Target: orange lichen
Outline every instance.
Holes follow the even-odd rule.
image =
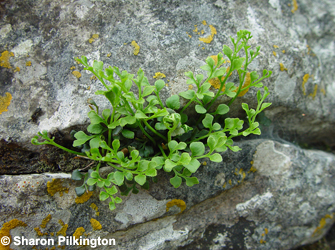
[[[7,109],[10,104],[12,97],[12,95],[10,93],[6,92],[4,97],[0,96],[0,114],[4,113],[2,112],[6,112],[9,110]]]
[[[96,211],[96,215],[99,216],[98,208],[96,204],[95,203],[91,203],[90,207]]]
[[[329,219],[333,219],[333,215],[326,214],[323,218],[321,218],[319,225],[314,231],[312,235],[313,237],[315,234],[319,234],[321,233],[323,228],[325,227],[327,223],[326,219],[328,218]]]
[[[166,212],[168,212],[170,208],[176,205],[176,206],[180,208],[180,210],[179,214],[181,213],[186,209],[186,205],[184,201],[180,199],[174,199],[171,201],[167,202],[166,207]]]
[[[12,239],[11,240],[10,230],[20,226],[22,227],[26,227],[28,225],[22,221],[21,221],[17,219],[14,219],[10,221],[3,224],[2,228],[0,230],[0,239],[3,239],[3,237],[9,237],[10,243]],[[11,250],[10,245],[3,245],[0,241],[0,250]]]
[[[305,85],[307,82],[309,78],[309,74],[305,74],[303,78],[302,88],[304,96],[305,94],[306,96],[306,90]]]
[[[258,170],[253,166],[252,166],[249,171],[248,173],[252,172],[256,172]]]
[[[99,38],[99,35],[97,34],[93,34],[91,38],[89,39],[89,43],[91,43],[95,41],[95,40]]]
[[[137,41],[132,41],[131,44],[134,48],[133,53],[134,55],[138,55],[138,54],[140,50],[140,46],[135,42]]]
[[[284,67],[283,63],[280,63],[280,70],[282,71],[286,70],[287,72],[288,69]]]
[[[251,83],[251,81],[250,72],[247,72],[246,74],[245,81],[242,87],[241,86],[242,91],[238,94],[238,97],[241,97],[245,95],[249,90],[248,86],[249,87]],[[237,91],[236,89],[235,93]]]
[[[152,77],[156,79],[161,79],[166,77],[166,75],[165,74],[160,72],[156,72],[155,74],[156,75]]]
[[[63,235],[64,237],[66,236],[66,232],[68,227],[68,224],[65,224],[60,218],[59,223],[62,227],[57,233],[56,235],[59,236],[59,235]]]
[[[208,36],[204,38],[199,38],[199,40],[205,43],[209,43],[212,42],[213,39],[215,34],[217,34],[217,32],[214,26],[210,25],[209,25],[211,32],[212,33]]]
[[[239,170],[240,177],[241,175],[242,177],[241,182],[244,181],[244,180],[246,176],[246,175],[242,168]]]
[[[82,227],[78,227],[80,228],[77,228],[73,234],[74,237],[76,238],[80,238],[80,236],[82,236],[85,231],[86,230]]]
[[[43,236],[49,234],[47,233],[42,233],[39,227],[37,227],[33,229],[36,231],[36,232],[38,236]]]
[[[43,219],[41,224],[40,225],[41,228],[45,228],[47,224],[51,219],[52,218],[50,214],[47,215],[49,216],[47,216]]]
[[[272,46],[275,48],[279,48],[279,46],[275,45]]]
[[[99,221],[95,220],[96,219],[91,218],[90,222],[93,229],[96,230],[101,230],[102,228],[102,227]]]
[[[315,83],[313,93],[311,93],[307,96],[314,98],[312,99],[314,100],[317,93],[318,85],[316,84]]]
[[[74,71],[71,73],[79,79],[81,77],[81,73],[78,71]]]
[[[13,52],[5,51],[1,54],[0,59],[0,66],[3,67],[7,68],[11,68],[11,66],[9,62],[9,58],[14,56],[14,53]]]
[[[291,11],[294,15],[295,12],[298,8],[297,0],[293,0],[293,9]]]
[[[32,65],[31,61],[27,61],[26,64],[26,66],[31,66]]]
[[[93,194],[93,191],[89,191],[91,192],[86,192],[82,195],[76,198],[75,201],[77,204],[86,203],[84,202],[88,201]]]
[[[58,191],[61,198],[63,196],[63,192],[68,193],[69,189],[69,188],[62,186],[63,180],[59,179],[52,179],[51,183],[49,180],[47,183],[47,192],[52,196],[54,196]]]

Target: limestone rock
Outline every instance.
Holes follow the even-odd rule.
[[[121,198],[125,200],[113,211],[108,210],[108,202],[99,201],[97,191],[83,199],[77,199],[74,189],[77,184],[70,180],[70,175],[60,174],[48,174],[13,176],[5,175],[1,177],[0,198],[2,202],[0,210],[0,220],[5,223],[13,219],[21,220],[28,225],[24,228],[17,227],[11,231],[11,237],[22,235],[27,238],[37,238],[37,228],[55,240],[56,244],[62,228],[66,225],[65,236],[72,236],[78,228],[84,227],[87,238],[115,239],[117,249],[177,249],[182,246],[187,249],[288,249],[313,242],[323,236],[333,223],[335,216],[335,183],[332,177],[335,172],[335,158],[332,154],[311,150],[302,150],[290,144],[283,144],[268,140],[252,140],[237,144],[244,150],[234,153],[221,153],[224,159],[222,163],[206,163],[196,174],[201,183],[190,188],[183,184],[180,188],[174,189],[169,183],[168,174],[158,175],[158,185],[153,185],[149,191],[142,190],[139,194]],[[179,202],[167,212],[167,204],[177,199],[185,202],[186,208],[183,212]],[[102,230],[94,230],[90,222],[93,217],[102,225]],[[50,213],[51,218],[43,229],[41,225]],[[21,246],[17,248],[12,244],[12,249],[31,249]],[[101,245],[97,249],[110,249],[110,247]]]
[[[75,233],[90,238],[115,238],[118,249],[230,249],[288,249],[315,241],[324,235],[334,221],[334,155],[320,151],[304,150],[287,142],[334,151],[335,139],[335,94],[334,5],[331,0],[314,1],[302,0],[287,2],[276,0],[250,2],[229,0],[174,1],[60,0],[6,0],[0,2],[0,115],[0,207],[1,235],[24,236],[30,238],[46,233],[55,239],[62,235],[71,236]],[[201,183],[190,188],[185,186],[175,189],[170,185],[167,174],[159,174],[159,182],[146,191],[125,198],[115,211],[109,211],[107,202],[99,202],[98,191],[86,195],[87,201],[76,199],[74,188],[78,183],[71,182],[69,174],[43,172],[66,172],[87,167],[89,162],[52,148],[34,146],[29,142],[38,131],[47,130],[64,146],[72,146],[71,129],[83,129],[88,122],[87,98],[93,98],[101,109],[110,107],[101,96],[93,95],[102,85],[74,61],[74,57],[86,56],[92,64],[95,59],[135,74],[140,67],[153,85],[156,72],[164,73],[167,86],[162,90],[163,99],[187,89],[185,71],[202,72],[199,68],[208,56],[219,54],[224,44],[232,46],[229,36],[235,37],[237,30],[248,29],[252,34],[251,46],[261,45],[261,53],[249,67],[259,72],[264,69],[273,70],[272,77],[263,82],[271,90],[267,101],[273,104],[265,113],[264,121],[271,121],[271,125],[262,127],[262,140],[250,140],[238,143],[244,149],[238,153],[226,152],[222,163],[204,163],[197,175]],[[238,100],[232,110],[233,116],[245,117],[240,104],[245,101],[254,108],[256,90],[251,90]],[[166,204],[182,204],[174,199],[185,201],[186,210],[180,213],[181,208],[175,206],[166,211]],[[32,249],[15,246],[11,244],[12,249]],[[100,222],[102,230],[95,230]],[[16,225],[28,225],[10,229]],[[107,245],[98,249],[110,249]]]

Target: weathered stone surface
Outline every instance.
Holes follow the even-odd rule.
[[[264,113],[272,122],[271,127],[262,127],[262,137],[333,149],[335,144],[335,118],[334,23],[335,9],[331,0],[314,1],[308,0],[289,1],[269,0],[248,2],[228,0],[206,1],[136,1],[96,0],[59,1],[41,0],[6,0],[0,2],[0,134],[0,174],[22,174],[63,171],[68,172],[75,168],[85,168],[89,163],[47,147],[34,147],[29,141],[37,132],[45,129],[52,132],[58,142],[66,146],[71,146],[70,130],[87,124],[87,98],[93,98],[102,109],[108,105],[93,93],[103,86],[74,61],[74,57],[87,56],[91,62],[96,59],[136,74],[139,67],[144,70],[151,84],[156,72],[164,72],[168,86],[163,89],[163,99],[188,88],[184,72],[190,70],[200,72],[199,68],[207,57],[219,53],[224,44],[231,46],[229,35],[234,37],[239,29],[249,29],[254,36],[251,46],[261,45],[261,53],[250,69],[260,71],[265,68],[273,71],[272,77],[263,82],[270,90],[268,101],[274,104]],[[334,156],[323,152],[303,150],[288,144],[267,140],[242,142],[243,152],[224,154],[224,161],[219,164],[207,163],[197,175],[201,181],[199,185],[174,189],[169,183],[167,175],[161,173],[159,183],[152,185],[150,190],[125,198],[115,211],[109,212],[107,203],[99,202],[97,192],[84,204],[75,203],[75,184],[69,180],[69,175],[5,175],[0,177],[0,211],[1,225],[15,218],[27,223],[27,228],[19,227],[11,230],[11,234],[37,238],[35,229],[51,213],[52,219],[41,232],[57,232],[63,227],[58,220],[68,224],[67,235],[73,235],[77,227],[84,227],[91,237],[114,237],[119,249],[216,249],[287,249],[312,242],[323,236],[332,223],[334,216]],[[52,198],[47,191],[47,183],[60,178],[69,191],[61,196],[57,192]],[[240,102],[246,102],[255,107],[255,90],[250,90],[233,108],[234,115],[242,116]],[[186,201],[187,209],[178,215],[180,209],[175,207],[166,212],[166,203],[174,199]],[[209,25],[213,25],[217,32],[209,44],[198,40],[211,34]],[[101,222],[102,230],[94,231],[90,222],[91,217]],[[138,55],[134,55],[133,40],[141,47]],[[93,201],[97,205],[100,215],[90,206]],[[252,160],[256,172],[250,172]]]
[[[153,186],[149,191],[142,191],[136,195],[131,194],[113,211],[109,211],[107,201],[101,203],[96,192],[85,203],[76,203],[75,185],[68,174],[50,174],[11,176],[7,175],[1,176],[0,209],[0,220],[4,223],[16,218],[28,224],[26,228],[18,227],[10,232],[12,236],[23,235],[28,238],[37,238],[34,228],[39,227],[41,231],[57,241],[56,235],[62,227],[59,218],[67,225],[66,235],[71,237],[77,228],[83,227],[89,238],[100,238],[116,239],[116,249],[176,249],[182,246],[186,249],[288,249],[315,241],[324,235],[333,223],[335,216],[335,183],[332,177],[335,172],[335,156],[321,151],[303,150],[291,145],[268,140],[252,140],[237,144],[244,149],[236,153],[223,153],[224,162],[220,164],[207,162],[196,175],[200,180],[200,184],[190,188],[184,185],[175,190],[170,184],[166,174],[158,176],[158,184]],[[177,205],[166,212],[167,203],[175,199],[182,199],[186,204],[186,210],[181,213]],[[61,180],[57,188],[64,191],[61,197],[59,192],[53,194],[50,184],[52,179]],[[93,217],[102,224],[102,230],[93,230],[90,221]],[[50,214],[52,218],[42,229],[41,223]],[[99,216],[91,206],[92,202],[97,205]],[[12,249],[31,249],[22,247],[17,248],[12,244]],[[111,249],[101,245],[98,249]],[[49,181],[49,192],[47,187]],[[49,235],[53,232],[54,236]]]
[[[88,109],[85,101],[93,96],[99,105],[104,106],[99,98],[94,96],[94,92],[102,86],[73,61],[74,57],[86,56],[91,60],[96,59],[104,61],[108,65],[114,65],[135,74],[140,66],[152,83],[155,72],[164,72],[169,85],[163,90],[167,96],[174,94],[187,87],[183,73],[187,70],[196,70],[207,57],[220,52],[224,44],[232,45],[228,36],[234,36],[239,29],[249,29],[254,36],[251,45],[262,45],[262,54],[251,66],[252,71],[266,68],[273,71],[273,76],[264,83],[269,87],[271,94],[268,100],[274,103],[266,113],[276,126],[274,130],[286,139],[309,143],[324,142],[333,146],[335,142],[333,129],[335,117],[333,110],[335,97],[333,61],[334,61],[334,8],[330,0],[319,2],[307,0],[300,0],[296,11],[294,6],[282,1],[259,1],[255,4],[238,1],[143,1],[139,2],[125,1],[91,1],[87,0],[69,1],[28,0],[23,2],[13,0],[2,4],[5,13],[0,21],[1,51],[11,51],[15,55],[9,58],[11,69],[1,67],[1,83],[0,92],[2,96],[7,92],[13,96],[8,110],[0,115],[0,137],[8,141],[18,142],[28,147],[30,138],[41,130],[61,130],[86,122]],[[213,25],[217,31],[210,43],[201,42],[199,38],[208,36],[210,32],[209,25]],[[140,52],[135,57],[131,43],[134,39],[140,47]],[[255,89],[244,96],[249,103],[254,101]],[[38,107],[43,110],[34,122],[31,118]],[[310,77],[304,85],[303,78],[307,73]],[[280,71],[280,62],[287,70]],[[73,72],[81,73],[81,77],[77,78]],[[204,34],[195,33],[195,24],[199,32]],[[91,38],[95,34],[99,34],[98,38]]]

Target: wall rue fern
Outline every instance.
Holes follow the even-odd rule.
[[[155,181],[157,172],[161,170],[172,173],[171,184],[177,189],[183,182],[190,187],[199,183],[198,179],[192,175],[200,168],[200,160],[206,158],[214,162],[221,162],[222,158],[219,153],[229,149],[235,152],[242,149],[233,145],[233,138],[239,136],[247,136],[251,134],[260,135],[259,123],[255,121],[257,115],[272,104],[263,102],[269,94],[267,87],[263,87],[261,81],[271,76],[271,71],[263,70],[261,77],[256,71],[248,72],[248,67],[259,53],[260,45],[254,51],[247,44],[252,37],[250,31],[242,30],[237,33],[237,39],[231,38],[233,48],[224,45],[222,52],[218,54],[216,58],[208,57],[205,65],[200,68],[207,72],[207,78],[202,74],[194,75],[192,71],[184,73],[188,78],[186,84],[196,85],[196,90],[190,89],[168,98],[164,104],[160,97],[160,92],[166,84],[163,80],[157,80],[154,85],[150,85],[142,70],[138,69],[137,76],[110,66],[104,69],[103,62],[95,61],[91,67],[84,56],[76,60],[85,66],[85,70],[92,72],[101,82],[106,90],[98,90],[95,94],[105,96],[111,105],[111,109],[101,110],[91,98],[88,115],[91,123],[85,131],[75,132],[73,147],[81,150],[81,152],[66,148],[54,142],[54,138],[49,138],[47,131],[40,132],[31,140],[34,145],[50,144],[69,152],[98,162],[97,166],[86,173],[82,173],[78,170],[73,171],[72,180],[83,180],[83,184],[75,189],[78,197],[89,191],[93,191],[97,187],[101,188],[100,197],[101,202],[110,198],[109,207],[113,211],[117,203],[121,203],[122,199],[116,194],[128,195],[130,191],[138,194],[138,187],[148,188],[150,177]],[[238,118],[229,118],[228,113],[232,104],[236,98],[243,95],[250,87],[263,88],[263,95],[259,89],[257,95],[257,105],[256,109],[249,108],[248,104],[243,103],[242,107],[246,113],[247,126],[244,126],[244,121]],[[100,176],[99,169],[102,164],[112,166],[114,170],[105,179]],[[228,104],[220,104],[214,110],[212,106],[219,97],[225,95],[231,98]],[[211,86],[210,79],[219,81],[219,90],[215,93],[209,90]],[[227,81],[236,70],[239,80],[237,84]],[[194,107],[198,116],[188,117],[186,110]],[[180,104],[180,98],[184,98],[187,102],[183,108]],[[134,83],[137,87],[138,93],[134,94],[131,90]],[[223,67],[223,63],[229,59],[230,67]],[[248,84],[244,84],[247,76]]]

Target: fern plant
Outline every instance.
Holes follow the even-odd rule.
[[[86,131],[75,132],[73,146],[81,151],[68,149],[56,143],[53,138],[49,137],[47,131],[40,132],[31,140],[34,145],[48,144],[85,158],[98,162],[97,166],[85,173],[75,169],[72,174],[72,180],[83,180],[83,184],[75,189],[78,196],[97,187],[101,188],[100,197],[102,201],[110,199],[109,206],[111,210],[115,210],[115,204],[122,202],[121,198],[116,194],[120,191],[122,195],[126,195],[131,191],[137,194],[139,186],[148,188],[148,179],[157,177],[157,172],[161,170],[172,173],[170,183],[177,189],[183,182],[190,187],[200,182],[193,175],[201,165],[200,160],[206,158],[214,162],[221,162],[222,158],[220,154],[228,149],[235,152],[242,149],[233,145],[233,137],[261,134],[256,116],[272,104],[263,102],[269,94],[267,87],[263,87],[261,81],[271,76],[271,71],[264,70],[261,77],[256,71],[248,72],[248,67],[259,53],[260,45],[253,51],[247,43],[252,37],[250,31],[242,30],[237,33],[237,39],[231,38],[233,48],[224,45],[221,53],[214,57],[207,57],[205,65],[200,68],[208,73],[206,78],[203,74],[194,75],[192,71],[184,73],[188,78],[186,84],[196,85],[196,90],[191,89],[168,98],[164,104],[160,96],[160,92],[166,84],[163,80],[158,80],[151,86],[142,69],[138,69],[137,76],[110,66],[104,69],[103,62],[94,61],[92,67],[84,56],[76,60],[83,65],[98,78],[106,89],[97,91],[95,95],[104,95],[110,103],[112,109],[105,109],[101,111],[94,101],[90,98],[88,116],[91,122]],[[246,93],[252,87],[263,88],[263,93],[258,89],[257,96],[257,107],[253,110],[245,103],[241,104],[247,115],[247,127],[240,118],[230,118],[228,115],[230,107],[236,98]],[[115,169],[105,179],[100,176],[99,168],[103,164],[107,164]],[[225,95],[231,98],[228,104],[220,104],[213,111],[213,105],[219,97]],[[239,81],[237,84],[228,81],[233,72],[237,72]],[[214,80],[219,84],[219,90],[215,93],[210,89]],[[198,115],[189,117],[187,110],[193,107]],[[184,98],[188,102],[182,108],[180,104],[180,98]],[[230,67],[223,67],[224,62],[230,60]],[[131,90],[134,84],[137,88],[136,94]]]

